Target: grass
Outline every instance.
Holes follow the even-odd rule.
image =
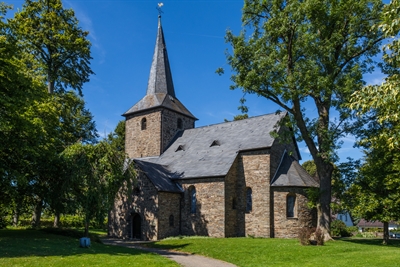
[[[342,266],[347,267],[352,266],[366,266],[370,267],[375,266],[400,266],[400,240],[392,240],[390,245],[382,245],[382,239],[352,239],[350,238],[327,242],[325,246],[301,246],[298,240],[292,239],[272,239],[250,238],[193,238],[173,238],[150,244],[148,246],[160,248],[170,249],[202,255],[226,261],[242,267],[263,266],[327,266],[331,267]]]
[[[90,248],[80,248],[78,238],[74,237],[74,231],[66,231],[56,230],[52,232],[40,230],[0,230],[0,266],[80,266],[141,266],[152,267],[159,266],[176,267],[180,265],[163,257],[155,254],[139,250],[128,248],[112,246],[108,246],[92,241]]]

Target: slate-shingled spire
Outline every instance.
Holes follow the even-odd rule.
[[[150,75],[148,81],[147,94],[165,93],[175,98],[175,93],[173,83],[169,62],[163,31],[161,23],[161,17],[159,14],[158,19],[158,31],[153,59],[150,71]]]
[[[176,98],[168,56],[161,22],[161,15],[158,18],[158,30],[153,58],[147,88],[147,92],[144,98],[143,98],[126,112],[122,116],[126,116],[146,110],[161,107],[169,109],[194,119],[197,120],[185,106]]]

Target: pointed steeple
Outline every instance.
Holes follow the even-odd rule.
[[[160,93],[167,94],[175,98],[175,94],[172,77],[166,46],[162,26],[161,21],[161,17],[159,14],[158,19],[158,30],[153,58],[149,77],[147,91],[147,95]]]
[[[126,112],[122,116],[126,116],[146,110],[162,107],[174,111],[191,118],[197,120],[191,113],[176,97],[172,77],[163,31],[161,23],[161,17],[159,14],[158,21],[158,29],[155,48],[149,77],[146,95],[138,102]]]

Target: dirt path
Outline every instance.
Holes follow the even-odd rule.
[[[202,256],[173,251],[158,249],[150,248],[146,248],[139,245],[144,242],[127,241],[114,238],[102,238],[101,240],[103,244],[110,245],[115,245],[144,250],[145,251],[156,253],[177,262],[179,264],[184,267],[237,267],[230,263],[225,262],[218,260]]]

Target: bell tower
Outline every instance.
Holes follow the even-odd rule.
[[[177,132],[181,130],[193,128],[197,119],[191,113],[176,97],[172,77],[164,36],[161,21],[161,14],[158,17],[158,29],[155,48],[148,82],[146,95],[123,115],[126,119],[125,151],[130,158],[136,158],[154,156],[158,156],[162,154]]]

